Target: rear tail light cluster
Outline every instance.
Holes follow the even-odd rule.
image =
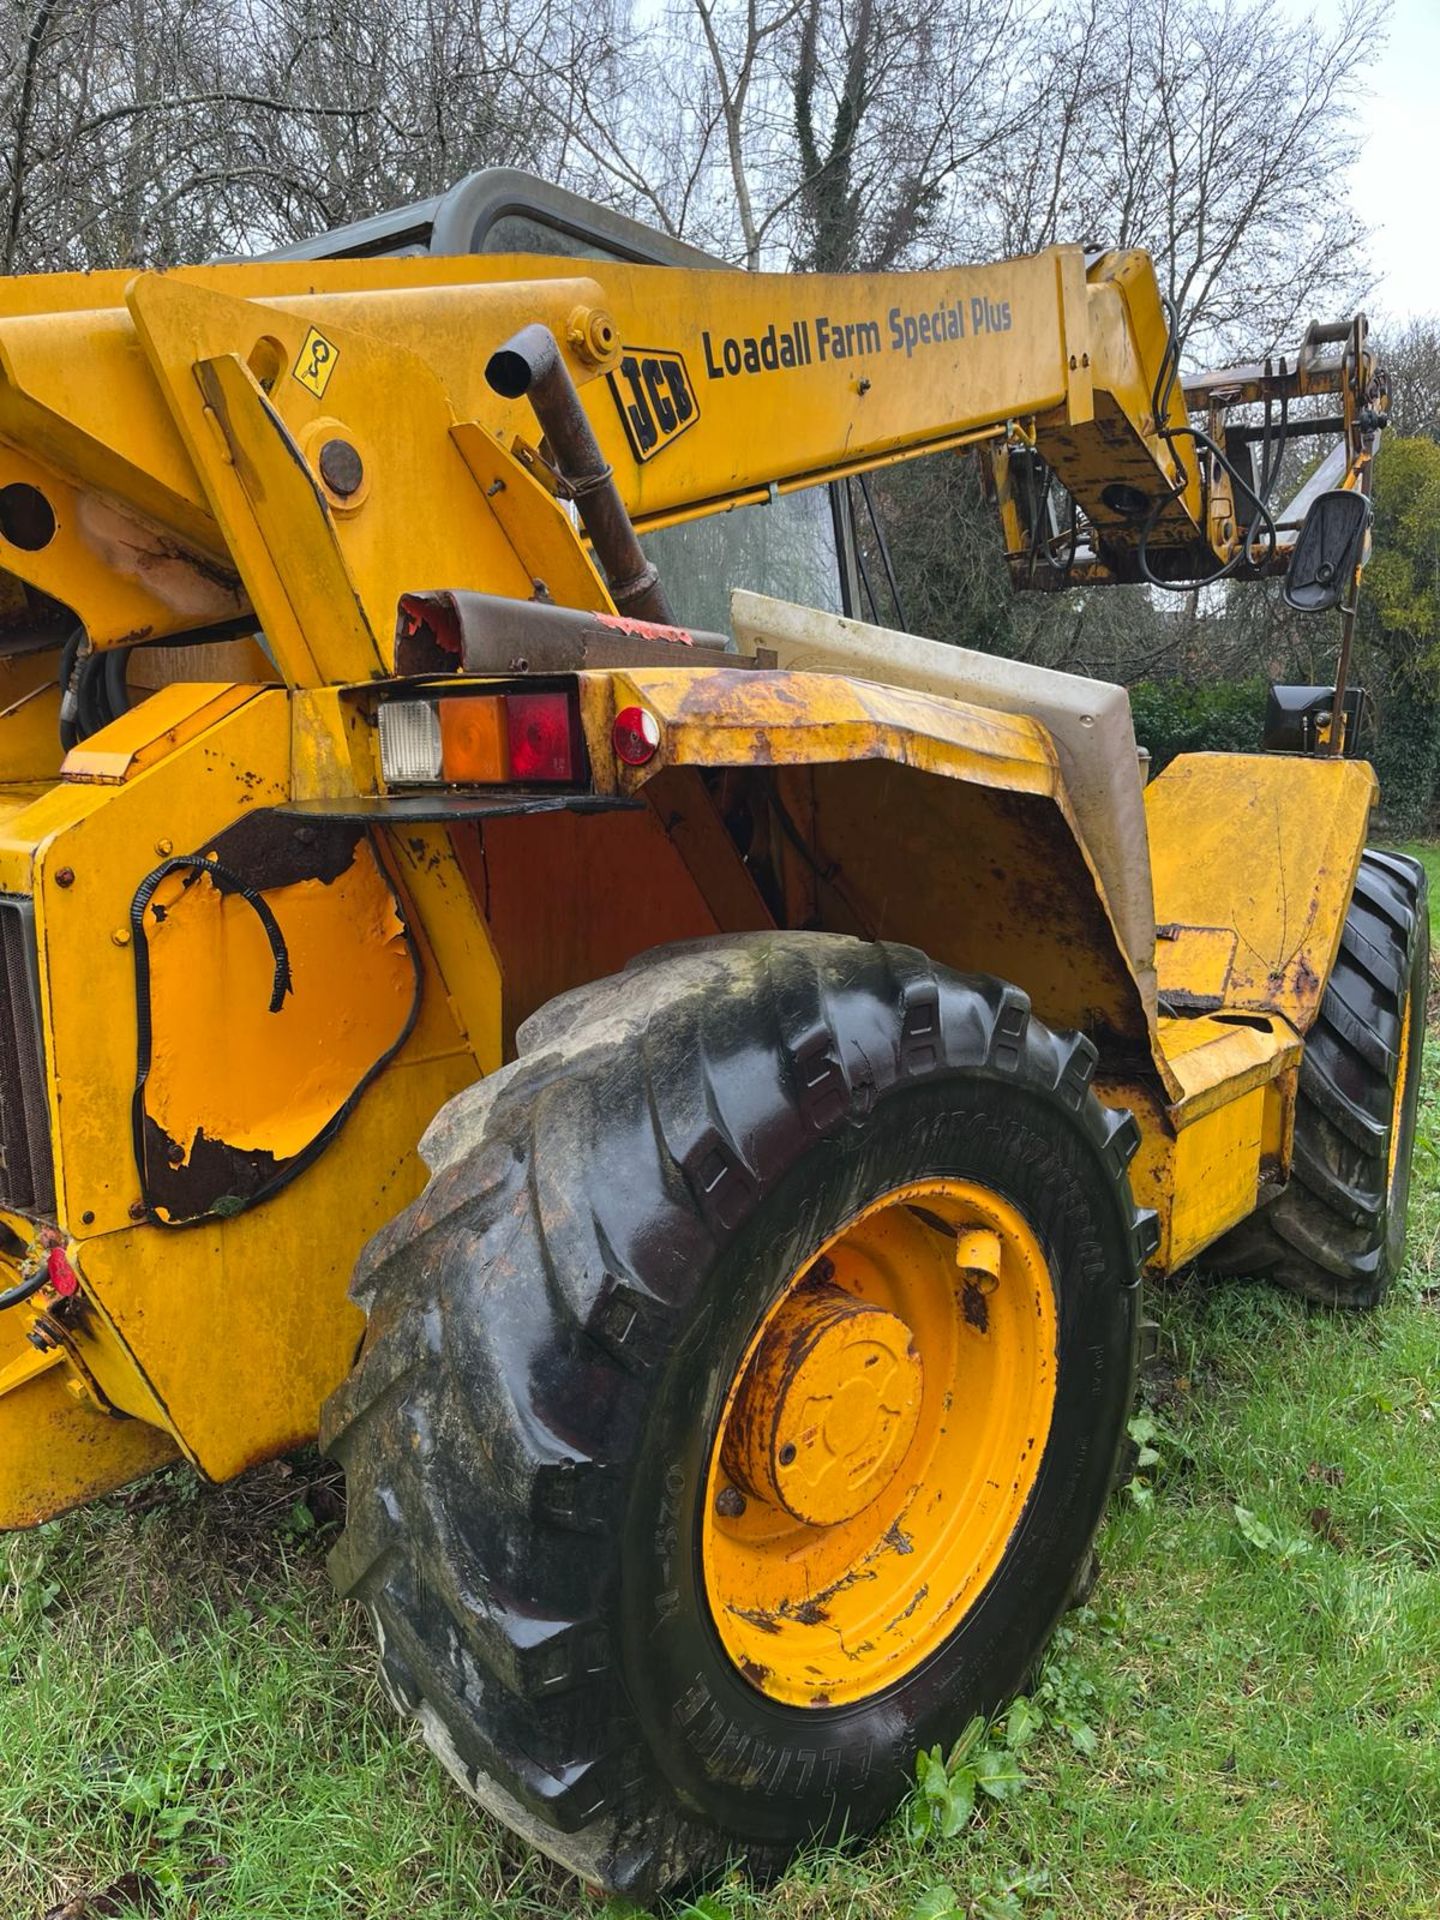
[[[380,765],[387,786],[482,784],[567,785],[582,779],[584,767],[578,711],[573,696],[563,690],[462,695],[385,702],[379,707]]]

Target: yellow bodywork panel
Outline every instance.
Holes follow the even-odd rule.
[[[0,1316],[0,1530],[35,1525],[75,1505],[120,1486],[177,1455],[175,1442],[165,1430],[141,1420],[118,1416],[99,1402],[60,1344],[38,1352],[27,1338],[37,1316],[14,1309]]]
[[[354,830],[275,813],[289,798],[292,726],[287,692],[247,687],[238,706],[193,688],[195,710],[219,715],[119,784],[66,781],[46,790],[23,789],[0,814],[0,884],[35,896],[60,1217],[86,1305],[67,1366],[87,1368],[111,1404],[139,1420],[72,1416],[66,1382],[21,1382],[0,1403],[0,1486],[16,1453],[31,1461],[30,1409],[59,1412],[90,1452],[54,1496],[59,1505],[122,1480],[169,1453],[173,1441],[138,1425],[158,1421],[204,1471],[218,1478],[312,1436],[320,1402],[348,1369],[362,1321],[344,1295],[359,1246],[418,1191],[424,1173],[413,1149],[421,1131],[448,1097],[499,1061],[500,986],[467,885],[442,834],[418,858],[414,831],[397,851]],[[229,1185],[211,1181],[212,1217],[174,1232],[133,1217],[145,1207],[132,1144],[132,1099],[140,1053],[133,906],[145,881],[160,872],[141,917],[155,1018],[145,1099],[162,1182],[191,1172],[218,1135],[243,1162],[278,1160],[289,1177],[262,1204],[231,1215]],[[187,868],[160,871],[179,855],[217,855],[271,910],[285,942],[293,992],[278,1015],[267,1012],[275,963],[252,904]],[[411,877],[445,938],[406,944]],[[323,1135],[324,1155],[307,1166],[307,1147]],[[359,1088],[387,1053],[390,1057],[366,1095]],[[86,744],[103,754],[109,728]]]
[[[1212,1017],[1160,1020],[1158,1038],[1181,1091],[1176,1110],[1182,1126],[1270,1080],[1300,1057],[1301,1043],[1283,1018],[1236,1017],[1223,1012]]]
[[[502,971],[495,941],[472,888],[461,834],[451,836],[442,825],[427,822],[390,835],[390,864],[400,886],[416,909],[411,928],[424,956],[426,979],[436,975],[445,982],[450,1016],[464,1037],[480,1073],[494,1072],[502,1063]],[[527,873],[527,884],[533,889],[536,871]]]
[[[1258,1195],[1265,1090],[1262,1086],[1228,1100],[1177,1133],[1169,1170],[1169,1204],[1164,1247],[1164,1263],[1168,1268],[1198,1253],[1254,1210]]]
[[[1185,1008],[1224,1005],[1239,937],[1234,927],[1188,926],[1165,922],[1157,937],[1155,952],[1157,991],[1168,1004]]]
[[[883,759],[1019,791],[1053,796],[1059,792],[1058,764],[1047,730],[1035,720],[836,675],[744,670],[699,671],[661,668],[633,670],[617,677],[616,706],[643,702],[662,724],[662,750],[645,777],[669,763],[710,767]]]
[[[350,1274],[363,1243],[420,1192],[425,1173],[413,1146],[439,1106],[477,1076],[473,1055],[454,1047],[429,1059],[399,1055],[370,1099],[363,1099],[320,1159],[267,1202],[246,1212],[169,1232],[143,1225],[81,1243],[74,1257],[82,1282],[136,1356],[187,1456],[212,1478],[224,1479],[256,1461],[312,1440],[321,1403],[351,1366],[364,1321],[345,1296]]]
[[[1161,1236],[1152,1264],[1163,1273],[1195,1255],[1255,1209],[1263,1180],[1281,1173],[1288,1150],[1281,1116],[1290,1112],[1302,1042],[1283,1018],[1221,1015],[1160,1019],[1157,1039],[1180,1094],[1168,1107],[1152,1085],[1103,1081],[1099,1090],[1108,1103],[1130,1108],[1141,1127],[1141,1145],[1129,1172],[1137,1203],[1156,1210]]]
[[[205,841],[250,812],[288,799],[289,717],[284,693],[246,690],[243,704],[175,750],[171,757],[119,786],[64,782],[0,830],[0,876],[35,895],[37,932],[48,986],[45,1041],[50,1067],[59,1217],[75,1229],[86,1215],[96,1232],[126,1225],[139,1195],[132,1153],[116,1149],[131,1136],[131,1102],[139,1056],[131,909],[141,883],[172,855],[204,851]],[[102,753],[108,729],[89,743]]]
[[[9,792],[17,782],[50,782],[57,774],[63,753],[59,741],[61,694],[54,678],[53,654],[42,657],[51,668],[49,680],[20,695],[0,711],[0,768],[5,778],[0,783],[0,793]]]
[[[1158,926],[1157,963],[1163,988],[1218,994],[1225,1006],[1282,1014],[1301,1035],[1309,1030],[1330,972],[1353,887],[1376,787],[1369,765],[1353,760],[1272,755],[1202,754],[1179,757],[1145,791]],[[1235,931],[1235,951],[1221,979],[1216,928]],[[1182,948],[1172,961],[1165,949],[1174,942]]]
[[[191,869],[175,870],[158,886],[145,911],[151,1044],[143,1096],[147,1129],[146,1166],[153,1193],[184,1186],[198,1159],[226,1156],[261,1180],[310,1148],[404,1036],[418,996],[417,967],[396,900],[367,840],[360,839],[342,871],[260,890],[283,936],[290,990],[272,1011],[276,958],[253,905]],[[211,1212],[207,1181],[187,1211]]]
[[[290,701],[292,721],[291,797],[296,801],[343,800],[374,794],[380,786],[374,732],[366,712],[340,690],[324,687],[292,690]]]
[[[183,522],[189,538],[182,545],[171,532],[117,504],[115,494],[85,480],[66,478],[68,469],[27,450],[0,442],[0,486],[32,486],[44,494],[55,516],[55,533],[44,546],[24,554],[23,578],[62,604],[73,604],[76,583],[94,580],[96,591],[85,595],[86,626],[94,644],[132,642],[238,616],[248,605],[242,583],[198,513],[178,509],[169,520]],[[55,422],[21,413],[38,449],[53,441]],[[16,402],[0,377],[0,422]],[[142,424],[141,432],[148,441],[156,433]],[[4,348],[0,346],[0,374],[4,373]]]
[[[58,685],[59,651],[49,649],[0,658],[0,807],[9,802],[16,783],[50,781],[57,773],[62,755],[59,738],[60,691]],[[0,599],[3,599],[3,575],[0,575]]]
[[[163,687],[87,741],[69,750],[61,766],[63,779],[121,785],[244,704],[256,690],[246,685],[210,686],[180,683]]]
[[[1047,1021],[1090,1030],[1145,1070],[1160,1073],[1143,1002],[1068,806],[1049,733],[1034,719],[828,673],[654,670],[617,675],[616,703],[641,699],[661,724],[662,745],[653,770],[674,766],[775,768],[781,805],[808,768],[802,804],[814,842],[812,910],[799,918],[838,931],[910,942],[954,967],[992,972],[1023,987]]]
[[[1348,909],[1375,790],[1373,774],[1363,762],[1293,756],[1204,754],[1179,757],[1149,785],[1145,793],[1157,919],[1156,965],[1162,1003],[1196,1017],[1160,1020],[1158,1042],[1182,1092],[1168,1113],[1141,1087],[1106,1095],[1133,1106],[1142,1125],[1142,1148],[1131,1173],[1138,1197],[1157,1208],[1163,1233],[1155,1264],[1163,1270],[1193,1255],[1255,1209],[1264,1183],[1288,1176],[1300,1045],[1317,1014]]]

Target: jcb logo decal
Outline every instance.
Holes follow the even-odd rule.
[[[657,455],[700,417],[698,403],[685,362],[677,352],[624,347],[619,367],[608,375],[609,385],[620,413],[633,454],[642,463]]]

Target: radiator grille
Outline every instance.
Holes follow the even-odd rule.
[[[46,1092],[33,903],[28,897],[0,895],[0,962],[5,1000],[0,1010],[0,1202],[22,1213],[53,1218],[55,1203],[53,1163]]]

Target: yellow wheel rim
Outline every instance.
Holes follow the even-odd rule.
[[[1393,1098],[1387,1170],[1387,1190],[1394,1186],[1403,1127],[1405,1100],[1408,1080],[1412,1009],[1414,996],[1413,987],[1406,998],[1398,1050],[1398,1061]]]
[[[1033,1488],[1054,1416],[1057,1320],[1050,1271],[1034,1232],[1016,1208],[981,1185],[938,1177],[896,1188],[857,1214],[789,1282],[751,1341],[726,1401],[710,1453],[702,1541],[705,1592],[712,1618],[730,1659],[762,1693],[782,1702],[819,1707],[857,1701],[897,1681],[924,1661],[961,1623],[996,1571]]]

